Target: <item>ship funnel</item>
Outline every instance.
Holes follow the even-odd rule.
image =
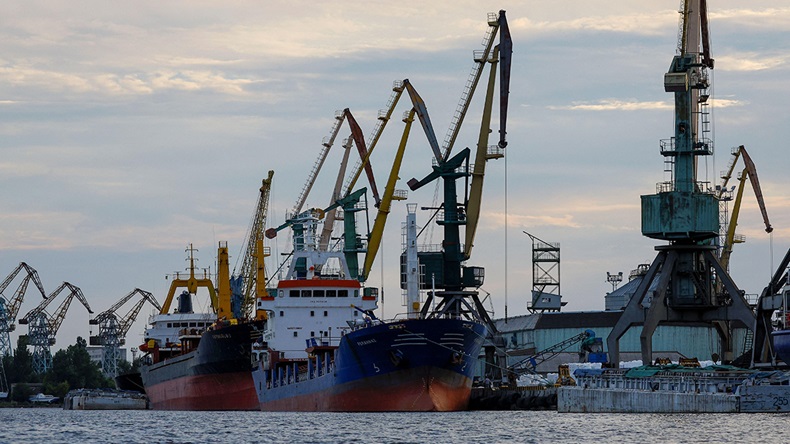
[[[188,313],[193,313],[193,308],[191,296],[189,292],[185,290],[179,295],[178,300],[178,312],[183,314]]]

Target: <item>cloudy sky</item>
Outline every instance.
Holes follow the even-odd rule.
[[[259,1],[4,2],[0,7],[0,274],[4,276],[23,260],[38,270],[48,293],[66,280],[81,288],[96,314],[137,287],[153,292],[162,302],[169,284],[164,275],[186,268],[184,248],[192,242],[198,250],[199,266],[212,268],[217,242],[226,239],[235,265],[243,245],[261,181],[270,168],[275,171],[268,226],[279,225],[295,201],[333,123],[334,111],[349,107],[367,135],[390,97],[392,81],[409,78],[425,100],[440,140],[444,137],[486,30],[487,13],[506,9],[514,44],[507,158],[488,163],[482,219],[471,264],[486,266],[486,291],[496,318],[524,314],[532,284],[531,243],[524,230],[562,247],[561,289],[569,311],[603,309],[607,272],[627,272],[653,259],[657,242],[640,235],[640,195],[654,193],[656,183],[666,180],[658,141],[673,136],[673,96],[663,91],[663,76],[676,52],[678,20],[678,1],[431,1],[419,8],[378,1]],[[736,283],[748,293],[759,293],[790,244],[790,196],[787,105],[790,101],[790,7],[778,0],[715,2],[709,6],[713,58],[713,123],[716,154],[701,165],[699,180],[717,183],[734,146],[745,144],[756,164],[774,233],[766,236],[753,194],[748,189],[738,227],[748,242],[736,246],[731,267]],[[385,316],[403,312],[396,271],[404,204],[397,203],[390,216],[387,236],[369,284],[385,286]],[[399,183],[429,173],[431,153],[418,127],[414,129]],[[403,127],[397,117],[390,122],[372,160],[382,189]],[[306,205],[325,208],[342,152],[338,141]],[[89,334],[87,311],[75,301],[59,334],[57,348]],[[483,90],[480,86],[456,146],[474,146],[479,129]],[[410,194],[409,202],[432,206],[434,186]],[[126,339],[131,346],[140,343],[147,307]],[[29,291],[20,315],[36,306],[41,297]],[[394,116],[409,108],[403,99]],[[275,251],[287,250],[284,236]]]

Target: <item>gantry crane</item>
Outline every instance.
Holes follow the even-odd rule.
[[[39,374],[45,373],[51,368],[52,358],[50,347],[55,344],[57,333],[64,319],[72,300],[76,297],[88,311],[91,315],[93,312],[83,294],[81,289],[68,282],[64,282],[35,308],[26,314],[18,323],[23,324],[29,324],[29,344],[34,347],[33,358],[34,371]],[[53,315],[49,315],[46,310],[47,306],[54,301],[63,290],[69,291],[68,295],[56,310]]]
[[[239,271],[235,269],[231,278],[232,296],[232,305],[231,309],[234,318],[249,318],[254,310],[256,298],[266,296],[266,278],[265,258],[269,256],[269,248],[264,246],[264,231],[266,227],[266,219],[271,187],[274,171],[269,170],[267,179],[263,179],[259,192],[259,198],[246,240],[246,248],[241,254],[242,263]]]
[[[99,314],[93,319],[88,322],[92,325],[99,325],[98,335],[90,337],[90,345],[103,346],[102,355],[102,370],[105,376],[115,378],[118,374],[118,362],[120,358],[120,346],[125,344],[125,337],[145,302],[149,302],[160,311],[161,307],[152,294],[146,291],[137,288],[118,301],[105,311]],[[122,306],[132,299],[136,295],[142,296],[123,317],[119,317],[117,312]]]
[[[678,50],[664,78],[665,91],[673,94],[675,103],[674,137],[661,141],[660,152],[671,166],[672,179],[658,184],[656,194],[642,196],[642,235],[670,243],[656,247],[658,253],[607,339],[611,363],[619,366],[619,340],[631,326],[642,324],[640,338],[643,364],[652,363],[652,335],[661,322],[705,322],[715,327],[721,340],[721,354],[725,362],[734,359],[731,335],[731,321],[740,321],[751,329],[755,323],[755,315],[743,295],[715,255],[717,247],[711,243],[720,234],[719,200],[706,183],[697,181],[697,157],[713,154],[713,142],[708,136],[709,129],[706,108],[709,96],[710,80],[707,69],[714,69],[710,53],[705,0],[684,0],[683,5]]]
[[[30,281],[32,281],[45,300],[46,294],[38,275],[37,271],[24,262],[21,262],[6,278],[0,285],[0,357],[12,355],[13,346],[10,342],[10,332],[14,331],[16,326],[15,321]],[[26,274],[11,297],[7,298],[2,294],[23,269]],[[2,368],[2,362],[0,362],[0,368]]]

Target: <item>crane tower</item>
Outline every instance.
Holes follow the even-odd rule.
[[[64,281],[60,286],[35,308],[26,314],[23,318],[19,320],[20,324],[29,324],[29,344],[34,346],[33,359],[34,371],[39,374],[45,373],[51,368],[52,358],[50,347],[55,344],[55,337],[65,317],[67,311],[74,297],[78,299],[91,315],[93,312],[79,287]],[[69,294],[52,315],[47,313],[46,308],[64,290],[68,290]]]
[[[709,136],[709,115],[707,111],[710,83],[708,72],[715,65],[710,57],[706,0],[684,0],[682,9],[679,49],[664,77],[665,91],[674,94],[674,137],[661,141],[660,150],[672,173],[671,181],[659,183],[655,194],[641,196],[642,220],[642,234],[647,237],[665,241],[669,244],[654,247],[658,253],[608,338],[609,355],[614,366],[619,364],[619,340],[632,325],[643,324],[640,338],[643,364],[652,363],[652,336],[660,322],[704,322],[715,326],[721,340],[721,351],[725,361],[732,360],[731,321],[740,321],[749,328],[754,328],[755,316],[743,295],[715,255],[717,248],[713,241],[719,236],[719,200],[708,184],[697,180],[697,159],[713,154],[713,144]],[[649,291],[654,283],[654,291]]]
[[[118,362],[120,358],[120,346],[125,344],[125,337],[145,302],[149,302],[160,311],[161,307],[152,294],[146,291],[137,288],[116,302],[112,307],[90,320],[90,324],[99,326],[99,335],[90,337],[90,345],[98,345],[103,346],[102,355],[102,370],[106,377],[114,377],[118,375]],[[132,307],[127,314],[122,317],[118,315],[118,310],[136,295],[142,296]]]

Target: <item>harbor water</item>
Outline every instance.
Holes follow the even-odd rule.
[[[560,414],[555,411],[485,411],[442,413],[301,413],[223,412],[113,411],[69,411],[51,408],[19,409],[0,409],[0,443],[231,443],[576,443],[721,443],[734,442],[787,443],[790,439],[790,414]]]

